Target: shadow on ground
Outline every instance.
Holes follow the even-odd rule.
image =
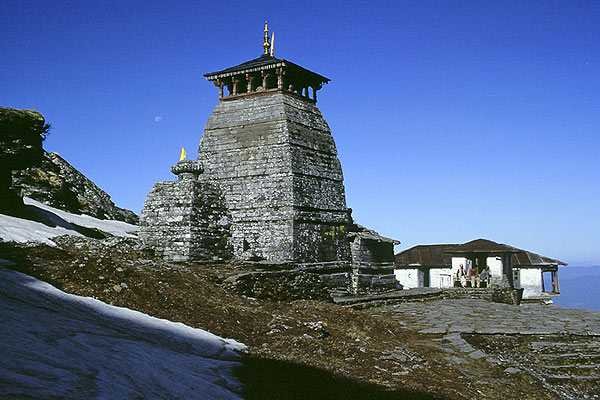
[[[52,227],[61,227],[66,229],[73,230],[87,237],[98,239],[103,239],[111,236],[95,228],[89,228],[73,223],[67,221],[58,215],[34,205],[30,205],[26,204],[17,216],[23,218],[42,223],[47,226]]]
[[[245,387],[243,398],[247,400],[263,399],[280,400],[308,399],[315,400],[356,400],[360,399],[379,400],[439,400],[443,399],[429,394],[410,391],[390,391],[377,385],[357,382],[353,380],[335,375],[328,371],[283,361],[256,358],[249,356],[244,358],[243,366],[238,369],[236,374]]]

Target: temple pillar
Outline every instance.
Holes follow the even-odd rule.
[[[220,99],[223,98],[224,94],[224,85],[222,81],[217,81],[217,85],[219,89],[219,97]]]
[[[238,90],[239,80],[238,78],[234,78],[233,80],[233,84],[232,95],[237,95]]]
[[[316,104],[317,100],[317,93],[318,89],[315,87],[313,87],[313,100]]]
[[[253,85],[254,78],[255,77],[250,74],[246,74],[247,86],[247,93],[251,93],[253,90],[252,83]]]
[[[262,84],[263,90],[266,90],[267,88],[268,73],[267,73],[264,71],[262,71]]]

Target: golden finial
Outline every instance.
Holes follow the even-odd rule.
[[[265,21],[264,28],[264,36],[263,41],[264,55],[269,55],[270,53],[269,31],[268,28],[268,21]]]
[[[179,161],[184,161],[186,158],[186,151],[184,147],[182,147],[180,153]]]

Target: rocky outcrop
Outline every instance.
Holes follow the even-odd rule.
[[[44,151],[39,166],[13,172],[13,187],[20,190],[23,196],[29,197],[49,205],[72,213],[85,214],[101,219],[107,219],[118,220],[130,223],[137,224],[139,218],[132,211],[117,207],[112,200],[110,196],[75,168],[58,154]]]
[[[85,214],[101,219],[112,219],[135,224],[139,221],[137,215],[131,211],[117,207],[106,192],[101,189],[56,153],[49,153],[44,150],[42,144],[50,127],[41,114],[35,111],[0,108],[0,213],[21,216],[28,214],[21,197],[27,196],[49,205],[72,213]]]
[[[30,110],[20,110],[5,108],[0,108],[0,213],[12,215],[19,215],[23,210],[23,202],[18,191],[12,186],[11,174],[12,170],[20,170],[37,165],[41,160],[43,155],[42,142],[49,128],[41,114]]]

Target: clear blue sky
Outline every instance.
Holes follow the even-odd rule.
[[[153,182],[170,178],[169,168],[177,159],[180,145],[195,157],[204,124],[217,100],[215,89],[201,75],[261,55],[262,22],[267,18],[276,34],[276,55],[296,62],[333,79],[320,94],[319,105],[333,130],[344,169],[348,203],[358,221],[402,241],[402,248],[420,243],[457,242],[483,237],[562,258],[573,263],[600,263],[600,1],[364,1],[316,2],[78,1],[1,1],[0,8],[0,105],[40,110],[54,127],[45,147],[58,152],[108,192],[119,205],[139,211]]]

